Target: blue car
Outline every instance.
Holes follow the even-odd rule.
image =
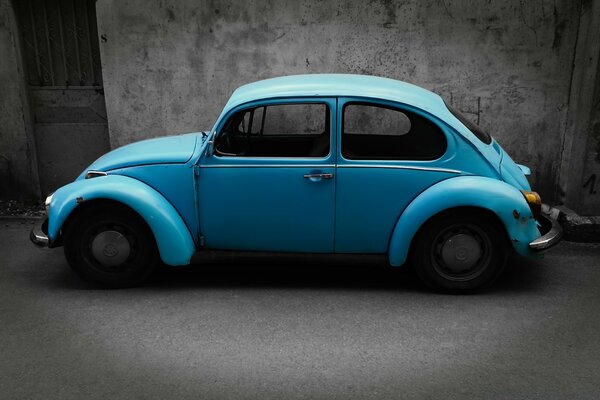
[[[408,83],[372,76],[327,74],[290,76],[263,80],[240,87],[232,95],[210,131],[150,139],[115,149],[95,161],[73,182],[55,191],[46,200],[48,218],[29,235],[35,244],[51,247],[63,246],[69,265],[83,278],[111,288],[139,284],[161,263],[176,267],[224,253],[241,252],[348,254],[385,256],[392,267],[410,264],[428,286],[446,291],[470,291],[488,286],[502,271],[512,248],[522,256],[533,257],[561,240],[560,225],[543,215],[540,195],[532,191],[526,177],[530,172],[526,166],[516,164],[493,138],[431,92]]]

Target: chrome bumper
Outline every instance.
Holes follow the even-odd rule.
[[[538,220],[541,226],[540,229],[542,236],[529,243],[529,247],[531,250],[538,251],[545,250],[553,246],[559,242],[563,236],[563,232],[562,228],[558,222],[554,219],[549,217],[542,214]]]
[[[31,230],[30,235],[30,240],[36,245],[42,247],[50,247],[50,242],[49,238],[46,233],[47,229],[48,220],[44,219],[43,221],[36,222]]]

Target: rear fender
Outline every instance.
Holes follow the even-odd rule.
[[[443,211],[458,207],[475,207],[485,209],[494,213],[504,225],[508,238],[517,252],[525,256],[531,256],[535,254],[529,249],[528,244],[540,236],[536,221],[522,193],[513,186],[496,179],[478,176],[461,176],[442,181],[430,187],[419,195],[408,205],[399,218],[391,236],[389,247],[389,260],[391,265],[399,266],[405,263],[414,237],[423,224],[437,214]]]
[[[190,232],[178,212],[161,194],[141,181],[127,177],[116,175],[108,175],[90,179],[78,180],[59,189],[53,194],[49,210],[48,235],[51,241],[55,241],[65,222],[79,204],[90,200],[105,199],[116,201],[126,205],[138,213],[146,222],[154,235],[162,261],[169,265],[187,265],[195,251],[195,245]]]

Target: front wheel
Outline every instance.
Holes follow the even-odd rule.
[[[508,257],[508,245],[503,227],[493,218],[484,212],[476,210],[470,210],[445,213],[427,222],[416,236],[412,251],[412,265],[416,272],[425,283],[435,289],[454,292],[466,292],[482,289],[490,285],[500,274],[506,265]]]
[[[83,211],[70,223],[65,232],[64,247],[66,258],[73,270],[85,280],[104,287],[114,288],[134,286],[140,283],[150,275],[159,263],[159,258],[153,234],[143,219],[132,210],[117,204],[110,204],[91,207]]]

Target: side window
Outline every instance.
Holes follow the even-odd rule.
[[[447,146],[446,138],[440,128],[428,119],[412,112],[366,103],[349,103],[344,106],[343,113],[342,154],[346,159],[393,160],[431,160],[436,159],[443,155]]]
[[[286,105],[272,106],[267,108],[267,114],[262,135],[276,135],[280,136],[295,135],[319,135],[325,132],[327,123],[325,110],[326,106],[323,104],[292,104]]]
[[[324,157],[328,155],[330,150],[330,110],[326,104],[316,103],[295,104],[280,104],[258,107],[240,111],[231,116],[217,137],[215,146],[216,154],[221,155],[245,157]]]

